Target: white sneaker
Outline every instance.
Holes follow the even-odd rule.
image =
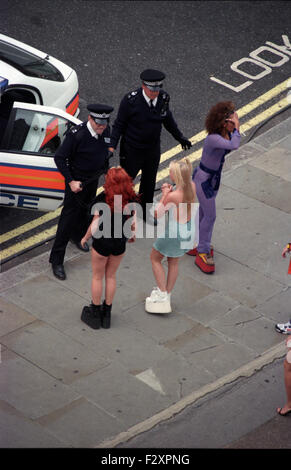
[[[146,298],[145,306],[145,310],[150,313],[162,313],[162,314],[171,312],[170,296],[167,292],[163,292],[157,287],[152,290],[151,296]]]
[[[161,291],[158,287],[154,287],[151,293],[150,297],[148,297],[146,298],[153,302],[162,301],[166,300],[167,298],[167,292],[165,292]]]
[[[291,320],[288,321],[288,322],[284,324],[283,323],[279,324],[281,323],[275,325],[275,329],[280,333],[284,334],[289,335],[291,334]]]

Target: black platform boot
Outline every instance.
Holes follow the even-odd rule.
[[[111,313],[112,303],[111,305],[107,305],[105,301],[106,300],[104,300],[102,308],[101,324],[103,328],[107,329],[110,328],[111,322]]]
[[[81,316],[81,320],[89,326],[94,329],[99,329],[101,325],[101,305],[95,305],[91,302],[90,306],[85,306],[83,309]]]

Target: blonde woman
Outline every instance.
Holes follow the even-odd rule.
[[[153,246],[151,254],[152,269],[157,283],[150,296],[146,298],[145,308],[147,312],[154,313],[171,313],[171,308],[170,297],[178,276],[178,267],[180,258],[188,251],[187,242],[194,239],[194,233],[195,231],[193,214],[192,210],[196,192],[195,185],[192,181],[192,166],[189,158],[185,158],[179,161],[172,161],[169,167],[169,175],[175,186],[168,183],[162,184],[162,196],[155,209],[155,217],[159,219],[165,216],[167,217],[163,237],[158,237]],[[162,262],[164,257],[167,257],[168,271],[166,275]]]

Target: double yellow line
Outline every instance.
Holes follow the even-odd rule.
[[[252,112],[269,101],[282,93],[286,92],[286,96],[275,104],[258,114],[240,126],[241,131],[246,132],[258,125],[268,118],[274,116],[276,113],[285,108],[290,104],[287,99],[287,95],[288,81],[290,84],[290,78],[278,85],[248,104],[244,106],[237,111],[239,118],[241,118]],[[54,237],[57,227],[57,223],[54,226],[13,245],[3,250],[1,254],[1,262],[5,261]],[[0,236],[0,243],[3,243],[16,237],[24,234],[29,231],[39,227],[44,224],[57,218],[60,214],[62,208],[58,208],[57,210],[47,213],[40,217]],[[161,154],[161,163],[169,160],[181,152],[180,144]],[[207,134],[206,131],[201,131],[195,135],[191,139],[192,146],[204,140]],[[191,162],[198,161],[201,157],[202,151],[202,147],[187,156]],[[158,182],[164,179],[168,176],[168,168],[164,168],[158,172],[156,181]],[[102,188],[99,188],[98,193],[102,191]]]

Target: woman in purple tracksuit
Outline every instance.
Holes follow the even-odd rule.
[[[211,108],[206,118],[205,125],[208,135],[205,140],[201,160],[199,166],[195,168],[193,175],[193,180],[196,186],[197,196],[200,204],[199,211],[199,245],[188,253],[189,255],[196,256],[195,263],[203,272],[210,274],[215,271],[215,266],[213,258],[213,249],[211,245],[212,234],[216,217],[216,205],[215,201],[218,191],[220,183],[222,169],[226,154],[233,150],[238,148],[240,144],[239,122],[237,114],[233,103],[229,101],[224,102],[220,102]]]

